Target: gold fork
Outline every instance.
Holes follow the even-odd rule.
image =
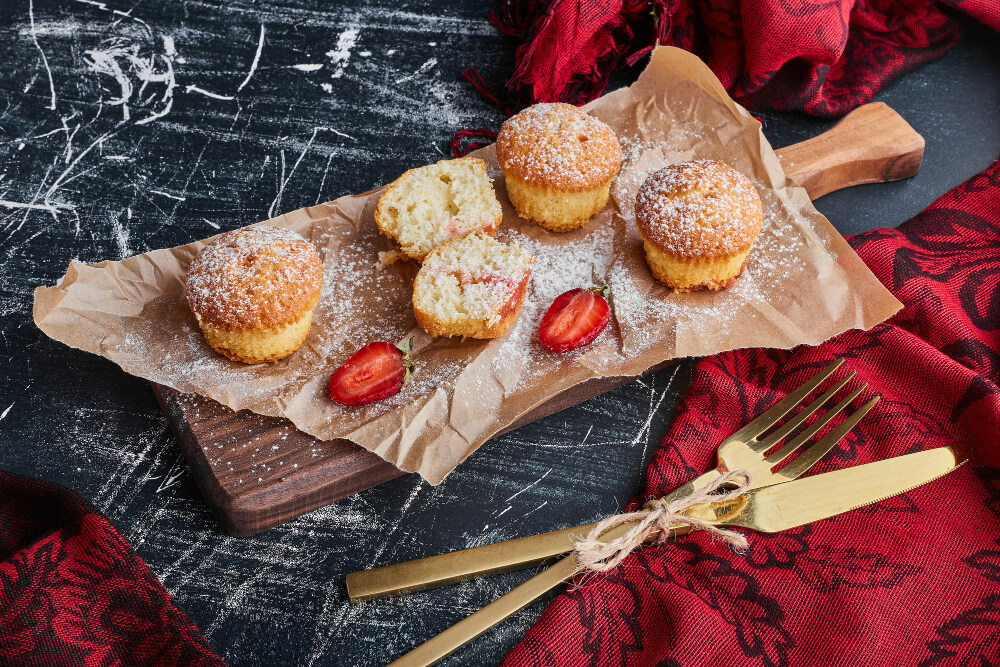
[[[718,526],[738,526],[762,532],[778,532],[837,515],[855,508],[873,503],[923,485],[953,470],[959,465],[951,447],[942,447],[756,489],[722,502],[697,504],[686,510],[685,515]],[[510,616],[552,588],[567,580],[580,571],[576,558],[568,555],[553,565],[391,663],[390,667],[423,667],[442,658]],[[630,528],[627,523],[606,531],[602,537],[606,541],[619,537]],[[670,535],[686,534],[692,528],[681,520],[668,528]]]
[[[765,453],[787,437],[828,401],[854,377],[853,371],[828,389],[768,435],[763,436],[834,372],[845,360],[837,359],[724,441],[718,449],[718,466],[666,495],[668,501],[686,495],[713,482],[728,470],[745,469],[752,473],[752,490],[796,479],[829,452],[880,399],[876,395],[777,473],[770,470],[800,448],[853,401],[868,385],[858,387],[804,429],[800,434],[769,456]],[[348,596],[354,602],[421,590],[478,577],[530,567],[574,549],[574,540],[590,532],[597,522],[587,524],[351,573],[346,578]]]

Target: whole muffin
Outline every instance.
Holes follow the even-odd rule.
[[[467,157],[454,160],[444,160],[434,164],[409,170],[397,179],[383,192],[378,201],[374,216],[380,231],[394,241],[405,256],[420,261],[436,246],[458,236],[474,231],[480,231],[493,235],[502,220],[502,208],[496,197],[492,182],[486,172],[486,163],[479,159]]]
[[[519,313],[530,276],[530,264],[535,260],[516,245],[503,243],[481,232],[474,232],[447,242],[434,249],[425,259],[414,281],[412,302],[418,325],[433,336],[461,336],[481,339],[496,338],[504,333]]]
[[[635,210],[638,231],[643,240],[647,262],[656,280],[680,292],[702,289],[718,290],[733,284],[742,272],[749,252],[763,224],[762,205],[756,189],[748,178],[725,163],[712,160],[679,163],[662,169],[649,176],[638,191]]]
[[[610,127],[572,105],[561,103],[543,103],[526,108],[503,123],[496,142],[498,163],[505,176],[509,196],[519,215],[552,231],[561,232],[581,227],[607,205],[610,184],[621,166],[622,154],[618,139]]]
[[[322,261],[313,245],[293,231],[266,226],[252,226],[222,234],[203,248],[190,263],[186,281],[186,297],[207,341],[214,349],[232,360],[248,363],[276,361],[296,351],[309,333],[313,310],[319,299],[323,277]]]

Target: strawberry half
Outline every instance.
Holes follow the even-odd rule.
[[[591,343],[605,328],[610,318],[610,310],[604,295],[608,289],[608,285],[603,285],[599,288],[577,288],[566,292],[557,297],[544,316],[540,326],[539,336],[543,345],[551,351],[559,353],[569,351]]]
[[[342,405],[360,405],[383,399],[396,394],[410,378],[412,367],[410,356],[412,349],[412,337],[402,347],[386,342],[373,342],[363,347],[353,354],[331,376],[329,386],[329,397]]]

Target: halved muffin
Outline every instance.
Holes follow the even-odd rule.
[[[375,220],[381,232],[396,242],[401,253],[420,262],[435,247],[453,238],[475,231],[493,235],[502,220],[502,210],[483,161],[476,158],[452,159],[407,171],[390,185],[380,197],[375,210]]]
[[[433,336],[460,336],[476,338],[494,338],[503,334],[518,315],[530,276],[530,264],[535,260],[514,244],[505,244],[481,232],[473,232],[440,245],[426,257],[414,281],[413,305],[418,325]]]

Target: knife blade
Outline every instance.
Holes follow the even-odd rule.
[[[906,492],[941,477],[959,466],[954,452],[949,446],[803,478],[749,492],[739,499],[725,503],[697,506],[700,517],[723,525],[750,527],[766,532],[776,532],[820,520]],[[428,665],[444,657],[512,615],[545,593],[577,573],[575,558],[567,556],[484,607],[394,661],[389,665],[414,667]],[[623,525],[605,533],[602,539],[609,540],[625,532],[629,526]],[[689,531],[688,525],[678,525],[671,534]]]
[[[730,526],[741,526],[763,532],[778,532],[837,515],[900,494],[934,480],[956,468],[958,464],[954,451],[949,447],[942,447],[806,477],[752,491],[732,502],[694,506],[689,515]]]

